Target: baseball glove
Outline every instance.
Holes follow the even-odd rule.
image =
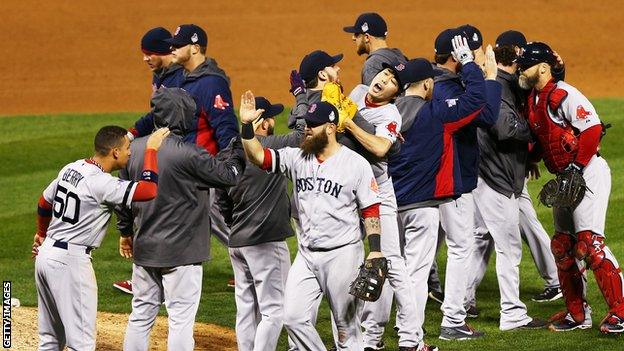
[[[342,86],[339,83],[331,82],[325,85],[322,91],[321,100],[322,101],[328,102],[335,106],[339,113],[339,119],[337,127],[337,131],[341,133],[344,132],[344,122],[348,119],[352,119],[357,111],[357,105],[348,97],[343,94]]]
[[[585,181],[579,168],[573,167],[569,167],[557,175],[556,179],[553,179],[547,182],[539,193],[539,199],[541,203],[548,207],[559,207],[575,209],[582,200],[587,189]]]
[[[384,256],[379,258],[373,258],[365,261],[363,265],[360,266],[358,276],[351,284],[349,293],[354,296],[362,300],[374,302],[379,299],[388,271],[388,261]]]

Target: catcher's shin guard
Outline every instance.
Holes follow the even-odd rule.
[[[604,243],[604,237],[597,235],[590,231],[582,231],[577,234],[577,243],[575,249],[576,257],[580,260],[584,259],[593,272],[599,287],[610,309],[610,312],[615,314],[620,317],[624,317],[624,285],[621,270],[614,256],[608,247]]]
[[[585,286],[582,275],[576,263],[573,251],[574,245],[574,238],[570,235],[556,232],[551,241],[551,250],[554,256],[557,267],[558,275],[560,284],[567,310],[575,321],[581,323],[585,318],[585,314],[583,306],[585,301]]]

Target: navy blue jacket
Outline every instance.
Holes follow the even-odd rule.
[[[398,206],[405,206],[426,201],[460,196],[463,187],[458,156],[459,146],[453,136],[471,124],[483,110],[486,103],[486,83],[479,67],[474,63],[468,63],[464,68],[463,78],[466,85],[466,90],[455,95],[455,100],[433,100],[422,103],[422,107],[417,108],[422,98],[411,96],[401,97],[396,104],[402,116],[404,128],[401,132],[405,141],[402,145],[399,153],[389,158],[389,170],[392,177]],[[438,88],[438,83],[434,84],[434,93]],[[413,108],[409,108],[410,105],[416,107],[417,111]]]
[[[229,85],[229,79],[213,59],[207,58],[205,62],[199,65],[196,69],[189,73],[185,72],[180,88],[185,89],[194,99],[197,105],[196,114],[188,133],[184,137],[184,141],[196,144],[206,149],[210,154],[215,155],[221,150],[226,148],[232,138],[239,135],[238,121],[234,111],[231,91]],[[150,134],[154,128],[153,118],[149,112],[136,122],[132,131],[135,136],[144,136]]]
[[[456,133],[454,137],[458,154],[462,184],[460,190],[460,194],[470,192],[476,188],[479,171],[479,151],[477,135],[477,127],[488,128],[495,124],[498,118],[501,101],[501,84],[493,80],[485,80],[486,94],[486,102],[485,106],[479,115],[466,127]],[[436,79],[433,95],[433,100],[446,100],[458,98],[465,90],[460,76],[451,72],[446,69],[437,67],[445,73]],[[464,67],[462,75],[466,74]]]
[[[155,91],[162,86],[162,87],[171,88],[180,87],[184,79],[184,70],[182,66],[178,64],[173,63],[166,67],[154,72],[152,82],[152,87],[153,91]]]

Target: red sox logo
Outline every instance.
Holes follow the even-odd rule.
[[[394,136],[398,136],[397,125],[397,123],[395,122],[391,122],[386,126],[389,132]]]
[[[230,106],[228,102],[224,101],[220,94],[215,97],[213,107],[216,108],[223,110],[225,110],[226,107]]]
[[[576,111],[576,115],[577,119],[585,119],[592,114],[591,111],[586,111],[582,105],[578,105]]]
[[[316,111],[317,104],[315,103],[316,104],[312,104],[309,108],[308,112],[310,113],[314,113],[315,109]]]
[[[405,65],[401,63],[402,64],[400,64],[396,66],[395,65],[395,69],[398,71],[401,71],[405,69]]]

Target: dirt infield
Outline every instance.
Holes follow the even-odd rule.
[[[36,334],[37,326],[37,308],[20,307],[12,309],[12,331],[12,349],[24,351],[37,349],[38,339]],[[121,350],[123,345],[123,339],[128,316],[124,314],[118,314],[99,312],[97,328],[98,332],[96,349],[100,351],[114,351]],[[228,351],[236,350],[234,333],[231,329],[208,324],[196,323],[194,336],[195,340],[195,350]],[[151,350],[167,350],[167,324],[166,317],[159,316],[151,335]]]
[[[35,113],[74,112],[139,111],[146,110],[150,91],[150,73],[141,60],[139,49],[140,36],[149,28],[162,25],[173,31],[178,24],[193,22],[206,28],[209,39],[209,51],[232,78],[235,103],[243,90],[249,88],[274,100],[290,104],[288,75],[306,53],[318,48],[334,53],[345,52],[341,73],[347,90],[357,83],[363,58],[356,56],[349,36],[341,31],[343,26],[352,25],[358,12],[379,11],[389,23],[389,44],[402,48],[409,57],[423,56],[431,58],[434,38],[444,28],[469,22],[480,27],[487,41],[492,42],[500,31],[512,28],[523,31],[529,39],[546,41],[562,54],[568,65],[568,80],[591,97],[624,96],[624,66],[617,46],[624,10],[623,1],[531,0],[514,3],[494,0],[472,1],[364,2],[330,1],[303,2],[276,0],[263,2],[187,0],[183,2],[163,1],[44,1],[2,0],[0,4],[0,31],[4,34],[2,67],[3,83],[0,87],[0,115]]]

